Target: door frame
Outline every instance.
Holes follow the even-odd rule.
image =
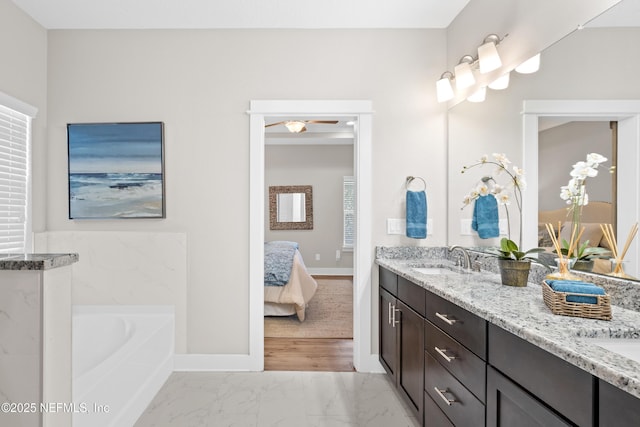
[[[354,174],[356,181],[356,234],[354,246],[353,351],[353,363],[356,370],[362,372],[384,372],[378,360],[377,354],[372,354],[372,295],[371,276],[373,257],[371,230],[372,184],[372,101],[361,100],[252,100],[250,106],[250,165],[249,264],[249,348],[250,370],[264,371],[264,277],[265,177],[265,117],[323,117],[335,117],[346,116],[355,118],[354,133]]]

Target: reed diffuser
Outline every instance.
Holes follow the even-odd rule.
[[[612,260],[612,271],[610,275],[623,278],[633,278],[624,272],[623,266],[623,262],[629,248],[638,231],[638,223],[635,223],[632,227],[628,235],[622,251],[618,250],[617,242],[612,224],[600,224],[601,228],[614,257]]]
[[[569,271],[571,259],[570,257],[581,238],[585,229],[584,225],[576,237],[577,224],[574,224],[569,244],[569,249],[566,256],[562,253],[560,242],[560,235],[561,223],[558,222],[557,237],[555,234],[553,225],[549,223],[545,225],[551,239],[556,252],[558,256],[557,260],[558,271],[551,273],[546,276],[547,279],[556,280],[580,280],[580,278]]]

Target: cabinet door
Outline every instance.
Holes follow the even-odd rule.
[[[423,397],[424,387],[424,318],[400,301],[396,304],[400,312],[396,314],[396,319],[400,314],[400,322],[397,326],[398,330],[399,363],[397,375],[397,383],[400,391],[411,403],[418,419],[422,420]]]
[[[572,425],[561,418],[543,404],[490,366],[487,369],[487,392],[486,427],[510,427],[514,426],[523,427],[563,427]]]
[[[640,399],[606,382],[599,380],[599,427],[628,427],[640,425]]]
[[[397,342],[397,331],[396,324],[393,323],[394,319],[399,320],[397,313],[394,313],[396,309],[396,298],[381,288],[379,291],[379,353],[380,362],[391,377],[396,381],[397,353],[398,353]]]

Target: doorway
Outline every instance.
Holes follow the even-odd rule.
[[[264,129],[266,117],[280,117],[284,118],[293,116],[302,118],[341,117],[355,117],[354,135],[354,174],[356,182],[356,229],[354,245],[353,280],[354,284],[353,313],[353,365],[358,372],[383,372],[375,354],[371,354],[372,301],[371,278],[372,260],[371,233],[371,136],[372,110],[370,101],[251,101],[250,117],[250,267],[250,340],[249,347],[251,366],[252,370],[264,370],[264,296],[263,275],[265,211],[264,177],[265,141]]]

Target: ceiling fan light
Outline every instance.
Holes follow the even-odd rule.
[[[522,74],[528,74],[533,73],[539,70],[540,64],[540,52],[538,54],[530,58],[515,68],[515,71]]]
[[[302,132],[305,128],[305,123],[301,121],[288,121],[284,123],[284,124],[290,132],[294,133],[298,133]]]
[[[506,73],[488,85],[488,87],[494,90],[502,90],[507,88],[509,84],[510,78],[510,73]]]
[[[466,99],[470,102],[484,102],[486,98],[486,87],[481,87],[474,93]]]
[[[489,41],[478,48],[479,67],[480,73],[487,73],[497,69],[501,67],[502,63],[498,53],[496,45],[494,41]]]
[[[450,78],[447,76],[442,78],[436,82],[437,100],[439,102],[445,102],[454,98],[454,94]]]
[[[455,66],[454,70],[456,85],[456,89],[461,90],[467,88],[475,84],[475,79],[469,63],[463,62]]]

